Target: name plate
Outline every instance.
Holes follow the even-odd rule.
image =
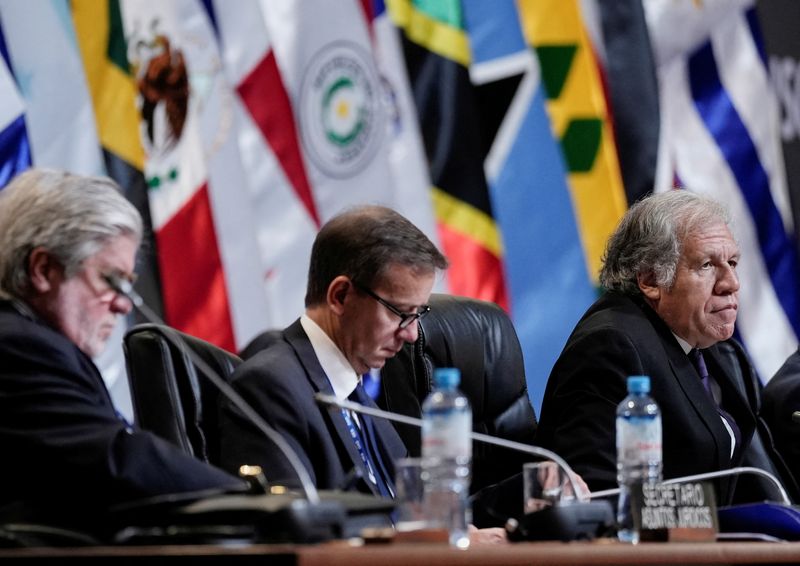
[[[643,484],[641,491],[633,494],[633,510],[634,520],[639,527],[641,540],[654,541],[688,541],[715,540],[718,527],[714,490],[711,484],[699,482],[675,484]]]

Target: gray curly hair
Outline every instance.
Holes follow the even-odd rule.
[[[111,178],[82,176],[63,171],[44,169],[29,169],[15,178],[0,194],[0,295],[7,297],[25,298],[31,288],[27,262],[32,249],[41,247],[49,251],[65,269],[65,276],[70,277],[79,271],[84,260],[96,253],[113,238],[126,235],[141,241],[143,229],[142,219],[138,211],[122,194],[118,185]]]
[[[730,214],[724,205],[714,200],[686,190],[672,190],[649,196],[636,203],[629,209],[608,241],[600,274],[600,282],[603,287],[630,295],[639,295],[638,276],[642,274],[650,274],[654,277],[656,285],[670,289],[674,283],[677,265],[682,251],[682,243],[688,235],[709,224],[723,222],[731,229]]]

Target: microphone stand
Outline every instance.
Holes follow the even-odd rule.
[[[552,451],[536,446],[524,444],[471,431],[471,439],[482,442],[529,454],[554,461],[566,473],[576,500],[564,505],[554,505],[544,509],[527,513],[520,519],[508,518],[505,527],[508,538],[512,541],[531,540],[558,540],[567,541],[581,539],[592,539],[609,528],[613,523],[613,514],[610,503],[606,501],[588,501],[581,494],[585,493],[579,486],[576,475],[564,459]],[[422,427],[423,420],[339,399],[331,395],[317,394],[315,398],[317,402],[332,408],[344,409],[417,427]]]
[[[476,441],[482,442],[552,460],[562,469],[566,472],[575,497],[580,500],[580,494],[585,491],[578,485],[575,473],[563,458],[554,452],[537,446],[525,444],[476,432],[471,432],[471,438]],[[363,405],[346,400],[341,400],[331,395],[317,393],[314,398],[321,404],[331,407],[345,409],[364,414],[421,428],[423,423],[421,419],[387,411]]]
[[[751,474],[759,476],[769,480],[780,494],[781,503],[788,506],[792,506],[792,502],[784,488],[778,479],[772,474],[760,468],[750,467],[744,466],[692,475],[673,478],[659,482],[663,484],[673,484],[694,481],[701,481],[709,479],[713,479],[741,474]],[[613,488],[606,490],[591,492],[589,498],[598,498],[619,495],[621,489],[617,488]]]
[[[297,475],[304,495],[308,502],[313,505],[318,505],[320,501],[319,494],[306,469],[296,454],[281,435],[274,430],[238,393],[209,366],[193,349],[178,341],[169,333],[162,334],[174,347],[188,355],[192,362],[209,381],[253,424],[270,440],[276,445],[290,464]],[[143,299],[134,289],[130,282],[122,278],[105,274],[104,279],[113,290],[127,298],[143,317],[152,323],[167,326],[163,320],[145,303]]]

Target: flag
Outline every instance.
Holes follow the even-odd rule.
[[[38,166],[65,169],[84,175],[98,175],[104,172],[95,125],[92,104],[86,86],[82,64],[78,50],[66,0],[59,0],[27,4],[4,0],[0,4],[0,20],[17,81],[26,106],[26,117],[33,161]],[[52,57],[52,51],[59,53],[59,57]],[[42,48],[46,42],[51,51]]]
[[[4,35],[0,28],[0,53],[2,57],[0,64],[0,188],[4,187],[15,175],[29,167],[30,163],[30,144],[27,133],[24,114],[25,110],[24,103],[20,95],[9,68],[10,62]]]
[[[386,4],[392,20],[402,31],[403,48],[429,165],[433,191],[434,210],[444,253],[450,261],[449,288],[453,293],[492,301],[508,309],[508,298],[502,264],[502,242],[489,197],[483,164],[488,148],[481,128],[478,96],[470,80],[469,69],[472,58],[460,0],[449,0],[436,3],[405,0],[391,0]]]
[[[465,19],[474,58],[469,72],[475,84],[488,85],[518,77],[513,94],[486,159],[485,166],[493,207],[502,233],[505,266],[510,294],[511,313],[523,352],[529,395],[534,406],[539,408],[550,370],[576,322],[595,298],[595,290],[588,273],[568,186],[564,161],[558,144],[553,135],[545,107],[545,96],[535,55],[525,42],[514,0],[495,1],[490,5],[480,0],[464,0]]]
[[[658,153],[659,122],[658,85],[642,0],[598,0],[600,27],[602,28],[599,53],[603,55],[601,64],[606,76],[620,167],[628,202],[633,203],[653,190]]]
[[[742,254],[738,270],[741,285],[736,329],[763,380],[768,380],[797,346],[800,329],[800,273],[793,235],[794,228],[789,204],[779,136],[779,116],[776,96],[768,79],[761,38],[752,1],[739,0],[735,2],[669,3],[647,1],[645,9],[658,72],[661,116],[660,150],[656,176],[657,190],[670,190],[676,178],[687,188],[726,203],[732,212],[735,232]]]
[[[262,322],[263,328],[281,328],[292,322],[303,309],[310,249],[320,224],[319,212],[312,190],[294,117],[293,107],[279,71],[260,0],[241,0],[235,10],[225,9],[225,2],[215,2],[218,28],[225,70],[230,83],[235,89],[234,108],[238,131],[238,140],[250,201],[255,218],[259,250],[263,266],[262,281],[267,302],[267,311]]]
[[[362,0],[367,21],[371,23],[371,36],[387,114],[387,159],[394,183],[393,207],[420,228],[438,246],[439,242],[433,206],[432,187],[428,165],[406,67],[399,30],[394,25],[383,0]],[[437,281],[434,291],[444,290],[444,281]]]
[[[122,187],[127,198],[136,206],[143,218],[145,230],[143,246],[139,253],[136,288],[151,308],[161,316],[163,311],[156,245],[153,233],[146,183],[144,177],[144,152],[139,131],[140,116],[136,104],[136,85],[129,62],[118,0],[99,2],[91,0],[72,0],[70,4],[75,31],[94,112],[94,118],[106,173]]]
[[[391,129],[397,126],[392,113],[398,107],[387,100],[389,94],[375,58],[369,24],[363,4],[357,0],[345,0],[335,3],[324,0],[271,0],[262,2],[268,33],[282,79],[289,97],[301,141],[301,146],[320,221],[324,222],[347,206],[368,203],[381,204],[395,208],[404,208],[398,199],[399,187],[406,182],[396,175],[390,163],[390,154],[393,148]],[[408,208],[412,222],[417,213]]]
[[[232,93],[226,81],[212,20],[204,5],[194,0],[175,0],[170,3],[132,0],[121,3],[122,20],[128,42],[128,55],[135,71],[146,155],[145,167],[153,225],[156,235],[165,317],[171,325],[234,352],[261,330],[267,307],[261,279],[263,273],[238,148]]]
[[[525,37],[535,49],[540,63],[547,99],[547,106],[555,136],[559,139],[568,170],[569,182],[589,274],[597,285],[602,256],[607,241],[627,207],[608,110],[595,48],[590,40],[578,0],[519,0],[519,6]]]

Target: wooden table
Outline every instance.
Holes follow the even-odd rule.
[[[372,544],[356,546],[343,542],[307,546],[289,545],[267,545],[227,546],[203,545],[0,550],[0,564],[95,564],[112,562],[116,566],[135,564],[154,566],[158,564],[185,565],[208,565],[212,564],[239,565],[357,566],[488,565],[591,565],[630,564],[757,564],[800,563],[800,543],[734,542],[700,543],[644,543],[634,546],[608,541],[565,543],[551,542],[511,544],[499,546],[475,546],[465,551],[454,550],[440,544]]]

